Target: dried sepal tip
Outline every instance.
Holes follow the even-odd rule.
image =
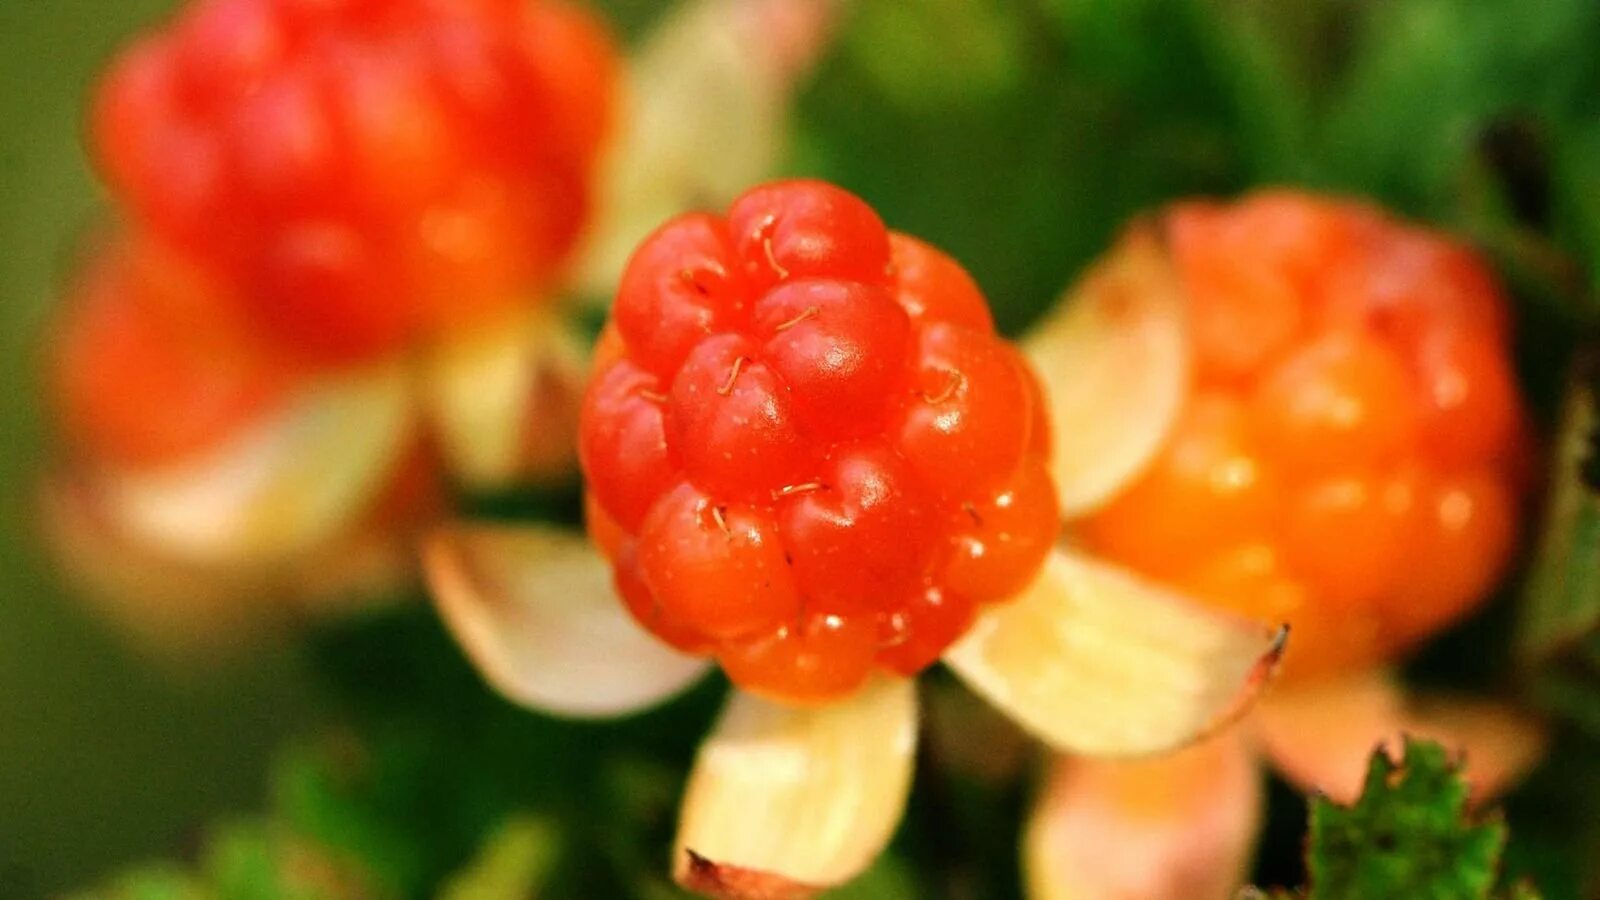
[[[678,880],[682,887],[694,893],[720,900],[806,900],[819,894],[824,888],[794,881],[775,874],[715,862],[689,849],[685,849]]]

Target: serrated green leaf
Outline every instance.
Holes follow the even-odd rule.
[[[1495,819],[1475,823],[1467,817],[1467,787],[1442,745],[1408,739],[1399,766],[1381,749],[1373,753],[1361,799],[1348,809],[1321,797],[1312,802],[1308,863],[1312,900],[1362,900],[1366,898],[1391,897],[1415,900],[1478,900],[1490,897],[1498,872],[1499,858],[1506,841],[1506,827]]]

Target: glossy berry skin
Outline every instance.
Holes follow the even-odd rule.
[[[1478,256],[1441,235],[1396,221],[1367,206],[1290,193],[1265,193],[1231,205],[1181,204],[1162,219],[1177,278],[1188,301],[1195,377],[1192,395],[1159,454],[1133,483],[1081,525],[1092,548],[1217,604],[1294,628],[1285,670],[1292,677],[1314,677],[1382,660],[1463,615],[1485,598],[1503,571],[1514,542],[1526,448],[1523,408],[1511,368],[1505,298]]]
[[[583,409],[579,455],[589,483],[589,532],[615,565],[619,592],[644,626],[679,649],[718,657],[730,678],[746,689],[788,702],[820,702],[848,693],[879,667],[910,675],[931,663],[966,629],[981,606],[1013,596],[1035,576],[1059,529],[1055,493],[1043,463],[1049,439],[1039,418],[1037,386],[1019,353],[995,334],[984,298],[960,266],[926,243],[888,231],[866,203],[835,186],[793,180],[757,187],[736,201],[725,216],[692,213],[668,222],[643,243],[626,268]]]
[[[278,408],[305,377],[296,365],[267,353],[235,328],[201,328],[187,311],[227,302],[226,290],[156,242],[137,236],[125,236],[92,259],[73,285],[52,339],[49,371],[54,407],[71,450],[124,469],[154,468],[194,458]]]
[[[338,363],[367,358],[525,298],[550,276],[572,246],[588,212],[590,176],[612,106],[615,54],[597,22],[584,11],[556,0],[195,0],[170,23],[124,50],[99,87],[90,127],[93,150],[112,191],[137,219],[241,289],[236,300],[258,331],[318,362]]]

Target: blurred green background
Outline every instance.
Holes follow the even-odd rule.
[[[859,0],[796,106],[788,171],[832,178],[868,198],[891,225],[941,244],[972,269],[1012,332],[1035,317],[1132,214],[1177,197],[1287,182],[1362,194],[1478,241],[1517,288],[1523,379],[1540,410],[1554,408],[1565,359],[1595,321],[1594,283],[1600,238],[1600,3],[1583,0]],[[191,851],[217,813],[259,811],[268,792],[267,766],[282,738],[307,732],[344,708],[327,685],[327,646],[273,646],[228,669],[172,676],[133,656],[65,598],[39,554],[32,519],[32,475],[47,440],[36,403],[38,336],[77,237],[105,214],[80,146],[81,107],[89,81],[121,37],[172,4],[167,0],[0,0],[0,324],[6,388],[0,395],[0,859],[0,898],[30,898],[79,884],[136,859]],[[1500,679],[1507,605],[1454,634],[1413,669],[1424,679],[1480,683]],[[624,760],[650,727],[557,731],[475,694],[465,703],[503,731],[547,749],[558,772],[561,754],[600,743]],[[1532,814],[1525,833],[1555,835],[1524,853],[1534,867],[1574,884],[1575,810],[1550,811],[1571,785],[1546,776],[1518,801]],[[953,814],[995,867],[1006,867],[1020,798],[956,795]],[[694,715],[654,752],[667,773],[635,765],[627,793],[667,792],[715,694],[712,688],[687,701]],[[1294,879],[1299,806],[1280,789],[1263,857],[1266,874]],[[389,640],[380,632],[334,650],[348,656],[336,681],[372,687],[408,665],[405,656],[370,666],[364,652]],[[606,2],[629,37],[644,32],[664,3]],[[904,837],[922,859],[952,856],[939,834]],[[431,654],[444,654],[424,612],[411,614]],[[457,665],[444,685],[473,692]],[[493,760],[514,772],[517,758]]]

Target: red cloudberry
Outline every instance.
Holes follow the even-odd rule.
[[[676,647],[718,656],[734,682],[789,701],[835,697],[859,684],[876,665],[910,675],[930,663],[965,630],[979,606],[1013,595],[1037,573],[1058,529],[1055,495],[1044,464],[1037,386],[1019,354],[995,334],[983,296],[958,264],[927,244],[887,231],[872,209],[855,196],[822,182],[790,181],[755,188],[735,202],[726,217],[691,213],[669,222],[643,242],[626,269],[582,416],[580,457],[590,485],[589,530],[616,565],[619,590],[642,624]]]
[[[342,361],[380,353],[429,331],[513,302],[548,277],[573,244],[587,212],[590,174],[610,112],[615,64],[608,40],[592,16],[559,0],[194,0],[170,25],[139,40],[120,56],[100,87],[92,122],[92,145],[113,191],[139,219],[240,286],[238,300],[260,330],[319,360]]]
[[[186,310],[219,302],[223,289],[151,241],[127,237],[92,262],[76,282],[52,345],[51,384],[62,427],[73,447],[110,463],[132,467],[156,466],[191,457],[282,404],[299,378],[293,367],[266,354],[232,329],[198,330]]]
[[[1394,221],[1367,207],[1291,193],[1267,193],[1230,205],[1187,204],[1161,219],[1189,316],[1196,385],[1165,444],[1141,475],[1083,523],[1083,535],[1098,552],[1171,581],[1212,602],[1295,628],[1287,663],[1291,675],[1314,675],[1378,660],[1457,617],[1486,596],[1507,560],[1514,539],[1524,416],[1510,365],[1504,297],[1476,254],[1442,236]]]

